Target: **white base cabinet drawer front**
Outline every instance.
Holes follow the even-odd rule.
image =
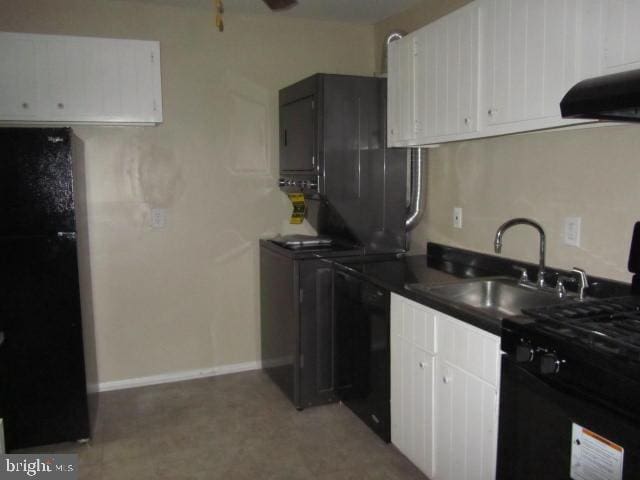
[[[435,480],[493,480],[495,476],[497,452],[498,400],[498,392],[496,388],[446,361],[438,361],[436,380],[437,401],[436,416],[436,463]]]
[[[436,317],[438,312],[425,306],[411,300],[392,294],[391,301],[391,333],[398,335],[424,351],[435,354],[437,349],[436,342]]]

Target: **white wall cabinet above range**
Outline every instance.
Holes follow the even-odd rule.
[[[152,41],[129,40],[0,32],[0,121],[8,123],[63,123],[122,124],[153,124],[162,122],[162,109],[159,42]]]
[[[563,126],[582,122],[573,119],[567,120],[561,118],[559,103],[569,88],[582,79],[597,75],[600,70],[600,56],[592,53],[600,48],[598,28],[601,18],[600,1],[580,0],[479,0],[483,12],[482,91],[483,107],[480,118],[486,136]]]
[[[604,40],[604,73],[615,73],[632,69],[640,68],[640,2],[636,0],[601,0],[606,2],[606,17]]]
[[[389,54],[389,84],[405,90],[388,95],[389,111],[395,114],[389,118],[389,130],[396,125],[413,125],[413,130],[401,137],[389,135],[389,143],[394,146],[432,145],[445,142],[575,125],[586,121],[561,118],[559,104],[564,95],[573,85],[586,78],[640,67],[640,3],[636,0],[477,0],[391,44]],[[397,58],[400,52],[412,52],[414,57],[407,55],[401,61]],[[397,77],[404,79],[406,84],[401,87]]]
[[[498,396],[500,369],[500,339],[496,336],[437,311],[392,293],[391,303],[391,442],[429,477],[435,480],[494,480],[496,467],[498,422]]]

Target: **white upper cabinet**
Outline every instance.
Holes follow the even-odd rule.
[[[57,123],[134,124],[153,124],[162,122],[162,113],[159,42],[131,40],[45,35],[20,34],[0,32],[0,121],[10,123]]]
[[[631,69],[640,68],[640,2],[636,0],[605,0],[607,4],[605,32],[604,73],[614,73]]]
[[[482,57],[483,110],[481,114],[482,123],[487,135],[518,132],[580,123],[575,120],[563,120],[560,113],[559,104],[566,91],[579,81],[598,72],[600,61],[599,55],[585,54],[585,41],[587,37],[598,43],[598,32],[586,28],[599,20],[600,10],[591,8],[595,2],[588,0],[480,0],[483,12],[482,38],[484,47]]]
[[[397,146],[432,145],[445,142],[574,125],[590,121],[561,118],[559,103],[569,89],[583,79],[640,67],[640,0],[477,0],[412,33],[409,37],[393,43],[390,51],[389,84],[389,103],[390,121],[397,129],[395,135],[389,135],[390,145]]]
[[[387,124],[388,142],[390,146],[396,146],[409,144],[415,142],[416,128],[414,114],[414,68],[416,44],[416,33],[390,43],[388,55],[388,69],[389,73],[387,82],[388,94],[387,98],[388,104],[387,112],[388,117]]]
[[[390,145],[395,146],[430,144],[462,137],[476,131],[478,127],[478,89],[479,15],[478,5],[474,2],[426,26],[402,39],[391,43],[389,51],[388,100],[388,136]]]
[[[478,127],[478,91],[479,11],[476,3],[472,3],[428,25],[417,32],[415,62],[415,101],[416,137],[420,143],[432,143],[452,137],[463,138],[465,134],[476,131]]]

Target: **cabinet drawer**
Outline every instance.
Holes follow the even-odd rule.
[[[438,328],[437,341],[440,353],[439,358],[456,366],[478,377],[491,385],[497,387],[499,382],[500,342],[500,338],[485,331],[441,313],[438,318]]]
[[[391,333],[404,339],[423,351],[433,354],[437,353],[436,336],[436,311],[410,300],[393,294],[391,301]]]

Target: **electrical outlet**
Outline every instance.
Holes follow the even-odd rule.
[[[581,217],[566,217],[564,221],[564,243],[569,246],[580,247],[581,229]]]
[[[151,227],[155,229],[164,228],[166,224],[166,209],[162,208],[151,208]]]
[[[462,208],[460,207],[454,207],[453,210],[453,227],[461,229],[462,227]]]

